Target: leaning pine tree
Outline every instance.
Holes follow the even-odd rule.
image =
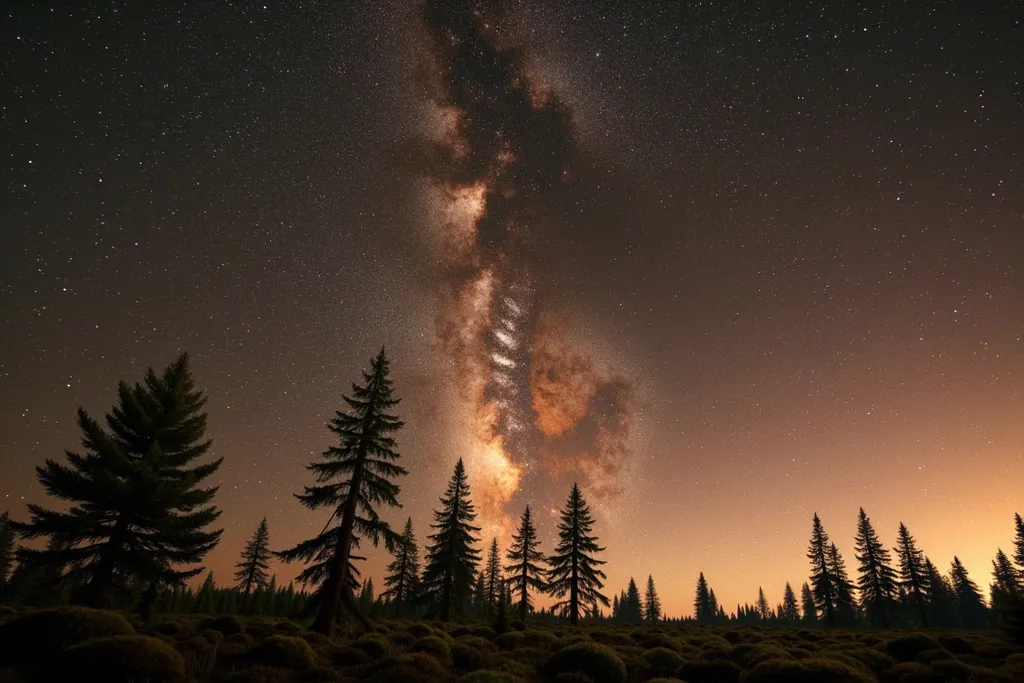
[[[370,372],[363,372],[363,385],[353,385],[351,396],[342,396],[348,409],[344,412],[338,411],[328,427],[339,439],[338,445],[329,447],[319,459],[306,467],[315,475],[318,485],[308,487],[295,497],[308,509],[332,508],[332,513],[323,531],[315,537],[276,554],[286,562],[301,561],[311,564],[297,577],[301,584],[318,586],[307,604],[307,611],[316,611],[312,629],[329,637],[333,636],[341,606],[353,615],[369,631],[370,624],[357,605],[353,593],[358,586],[353,560],[361,559],[352,554],[362,538],[368,538],[377,546],[382,539],[390,552],[400,538],[379,515],[375,506],[400,507],[397,498],[400,488],[394,481],[407,472],[395,462],[400,458],[393,435],[404,425],[391,411],[401,400],[392,396],[393,387],[389,374],[389,363],[383,348],[371,362]]]
[[[272,555],[269,545],[269,531],[267,521],[264,516],[243,550],[240,562],[236,565],[235,586],[242,594],[240,610],[243,614],[247,612],[248,602],[252,591],[266,586],[269,580],[269,561]]]
[[[559,541],[554,553],[549,559],[549,590],[556,598],[568,598],[559,601],[553,608],[567,614],[571,625],[577,626],[583,607],[599,603],[606,607],[610,605],[608,598],[600,592],[606,575],[598,567],[604,563],[593,556],[605,549],[597,545],[597,539],[592,535],[593,519],[588,506],[583,498],[578,486],[574,484],[558,525]]]
[[[48,495],[72,503],[66,510],[51,510],[35,504],[28,505],[30,520],[25,523],[10,522],[13,530],[26,539],[49,538],[46,549],[21,547],[16,554],[21,565],[42,570],[80,588],[73,599],[88,605],[107,608],[128,598],[135,586],[146,586],[139,609],[145,615],[154,605],[160,584],[179,585],[202,571],[202,567],[178,567],[198,564],[217,543],[222,531],[209,529],[221,513],[211,502],[218,488],[200,488],[201,483],[218,470],[221,460],[198,464],[193,462],[207,454],[212,443],[205,438],[207,420],[204,394],[196,389],[185,353],[158,375],[150,368],[142,384],[119,383],[118,402],[106,417],[106,428],[80,408],[77,421],[83,435],[84,454],[66,452],[67,464],[48,459],[35,471]]]
[[[426,565],[421,582],[421,596],[430,603],[430,611],[443,621],[449,621],[454,613],[460,611],[468,599],[473,588],[481,552],[474,547],[478,539],[475,535],[480,529],[472,524],[476,516],[462,459],[457,462],[452,478],[444,495],[441,499],[441,508],[434,511],[435,522],[431,527],[437,531],[427,537],[431,543],[426,550]]]
[[[394,613],[396,618],[401,616],[403,609],[407,607],[417,595],[420,572],[417,543],[414,535],[411,517],[407,521],[402,535],[396,546],[393,561],[388,565],[385,580],[385,590],[380,597],[390,600],[394,605],[395,609]]]
[[[507,554],[508,563],[505,567],[511,594],[518,596],[519,619],[525,622],[531,606],[529,593],[531,589],[535,591],[544,591],[546,587],[543,579],[544,571],[539,563],[544,561],[543,555],[538,549],[539,543],[536,529],[533,524],[529,506],[527,506],[521,520],[518,530],[513,534],[512,545]]]
[[[891,624],[891,614],[895,605],[898,591],[898,578],[895,570],[892,566],[890,553],[881,542],[865,511],[862,507],[859,512],[857,531],[855,542],[855,556],[859,563],[859,575],[857,583],[860,593],[861,605],[869,622],[876,627],[889,628]]]

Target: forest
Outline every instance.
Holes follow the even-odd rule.
[[[0,516],[0,682],[28,681],[335,681],[339,680],[505,682],[517,681],[604,682],[679,680],[694,683],[786,681],[1024,681],[1024,522],[1018,513],[1007,525],[1008,551],[996,549],[987,598],[957,556],[942,571],[901,522],[894,548],[886,548],[863,507],[857,516],[853,572],[816,514],[809,521],[808,580],[788,584],[774,605],[761,588],[748,604],[722,605],[705,574],[694,577],[693,615],[664,614],[654,576],[633,578],[617,592],[608,587],[597,524],[581,487],[573,485],[561,506],[555,546],[545,553],[531,508],[523,508],[507,547],[481,537],[466,469],[459,459],[427,525],[410,518],[394,529],[381,514],[400,505],[404,469],[397,445],[402,423],[388,359],[383,348],[370,362],[328,425],[332,445],[308,465],[309,484],[296,495],[297,504],[325,514],[320,533],[289,548],[274,547],[273,520],[263,519],[251,533],[230,580],[218,582],[201,564],[221,538],[215,479],[222,460],[211,459],[204,399],[184,354],[159,373],[150,369],[140,383],[119,383],[116,403],[101,420],[78,409],[81,450],[37,465],[37,478],[53,504],[29,504],[24,520],[9,511]],[[358,563],[372,552],[389,553],[382,586],[361,575]],[[282,585],[270,570],[274,559],[302,567],[295,582]]]

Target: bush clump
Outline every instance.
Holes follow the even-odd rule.
[[[0,664],[13,664],[52,661],[53,656],[65,649],[88,640],[115,636],[134,635],[134,629],[128,621],[118,614],[106,611],[74,606],[66,606],[35,611],[11,619],[0,627]]]
[[[509,631],[498,636],[494,640],[494,644],[501,648],[503,650],[511,650],[524,643],[526,638],[524,632],[516,631]]]
[[[450,646],[451,657],[454,667],[463,671],[471,671],[481,668],[498,648],[488,640],[475,636],[465,636],[458,639]]]
[[[899,662],[905,662],[914,661],[920,653],[929,650],[942,649],[941,644],[929,635],[918,633],[912,633],[886,641],[883,646],[885,652]]]
[[[446,664],[450,663],[452,658],[451,649],[446,641],[436,636],[427,636],[414,641],[409,647],[409,652],[413,653],[420,652],[431,655],[441,662]]]
[[[563,648],[551,654],[543,664],[541,670],[545,680],[555,682],[564,674],[581,673],[595,683],[625,683],[627,676],[626,665],[614,650],[598,643],[581,643]]]
[[[346,646],[333,651],[330,655],[331,664],[337,667],[344,668],[363,665],[372,661],[371,657],[362,649],[351,646]]]
[[[426,624],[417,622],[409,625],[406,629],[407,632],[416,638],[425,637],[433,634],[433,630]]]
[[[705,659],[697,661],[686,662],[679,668],[677,676],[690,683],[738,683],[743,673],[743,669],[733,661],[725,659]]]
[[[831,659],[822,658],[801,660],[775,659],[763,661],[746,674],[743,679],[744,683],[875,683],[875,677]]]
[[[522,683],[523,679],[509,672],[502,671],[480,670],[465,675],[457,679],[457,683]]]
[[[424,653],[411,653],[392,657],[388,657],[374,664],[367,678],[377,683],[431,683],[447,678],[447,670],[433,657]]]
[[[138,635],[119,635],[88,640],[68,648],[60,657],[56,668],[60,671],[53,679],[73,680],[77,683],[108,683],[112,681],[146,681],[150,683],[184,683],[186,679],[184,659],[169,645],[156,637]]]
[[[682,657],[676,651],[663,647],[655,647],[647,650],[643,653],[642,658],[649,672],[655,676],[663,676],[675,673],[683,663]]]
[[[317,657],[308,642],[298,637],[283,635],[273,635],[257,643],[248,654],[248,658],[251,663],[273,667],[281,667],[296,670],[303,670],[312,668],[317,665]]]
[[[241,621],[237,616],[231,615],[222,615],[213,620],[209,628],[219,632],[225,636],[227,636],[245,633],[245,629]]]
[[[387,638],[380,634],[373,633],[369,633],[363,635],[353,643],[353,646],[362,650],[374,660],[379,660],[390,654],[391,646]]]
[[[294,683],[295,672],[285,668],[258,665],[256,666],[239,670],[232,673],[223,679],[224,683]]]

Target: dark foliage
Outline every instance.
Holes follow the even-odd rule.
[[[609,607],[609,600],[600,592],[606,575],[598,567],[605,563],[594,556],[605,549],[597,545],[596,537],[592,535],[593,519],[589,508],[578,487],[575,483],[562,513],[558,527],[559,541],[552,556],[548,560],[549,567],[548,580],[549,591],[557,598],[565,598],[557,603],[554,609],[564,613],[572,625],[577,624],[581,614],[586,607],[599,603]]]

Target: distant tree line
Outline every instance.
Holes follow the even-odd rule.
[[[185,354],[159,374],[150,369],[140,384],[119,383],[117,402],[101,423],[79,408],[82,450],[37,466],[37,477],[48,494],[71,505],[62,511],[30,503],[27,522],[0,516],[0,599],[10,603],[47,604],[64,602],[134,610],[147,619],[153,612],[194,612],[310,618],[314,629],[330,637],[344,618],[355,619],[368,629],[372,618],[489,618],[502,631],[510,620],[611,620],[630,624],[666,620],[652,575],[641,590],[634,579],[610,601],[602,592],[606,578],[591,511],[578,485],[573,486],[560,514],[555,548],[544,554],[531,510],[527,505],[505,552],[493,538],[484,556],[465,466],[460,458],[434,513],[421,556],[411,517],[399,534],[380,515],[385,508],[399,507],[400,479],[405,475],[394,437],[404,424],[394,412],[400,401],[393,393],[389,362],[382,348],[328,425],[337,441],[307,466],[314,481],[295,497],[305,508],[330,511],[322,532],[288,549],[272,550],[268,520],[262,519],[243,549],[230,586],[217,586],[211,572],[195,591],[187,582],[202,573],[201,562],[220,539],[215,487],[204,484],[222,462],[204,459],[212,444],[206,437],[205,396],[196,389]],[[948,628],[984,628],[1001,618],[1020,625],[1024,597],[1024,524],[1018,514],[1012,555],[999,549],[993,562],[992,604],[988,604],[956,556],[946,576],[923,553],[905,525],[900,524],[895,548],[884,547],[863,508],[857,519],[855,580],[815,513],[809,546],[810,576],[797,595],[789,582],[774,607],[761,587],[754,601],[727,612],[702,572],[697,580],[692,621],[698,624],[752,624]],[[363,547],[382,544],[391,555],[381,593],[357,569]],[[295,585],[279,586],[269,567],[273,558],[304,564]],[[546,610],[534,606],[538,594],[552,595],[554,605]],[[18,538],[45,544],[18,545]]]

